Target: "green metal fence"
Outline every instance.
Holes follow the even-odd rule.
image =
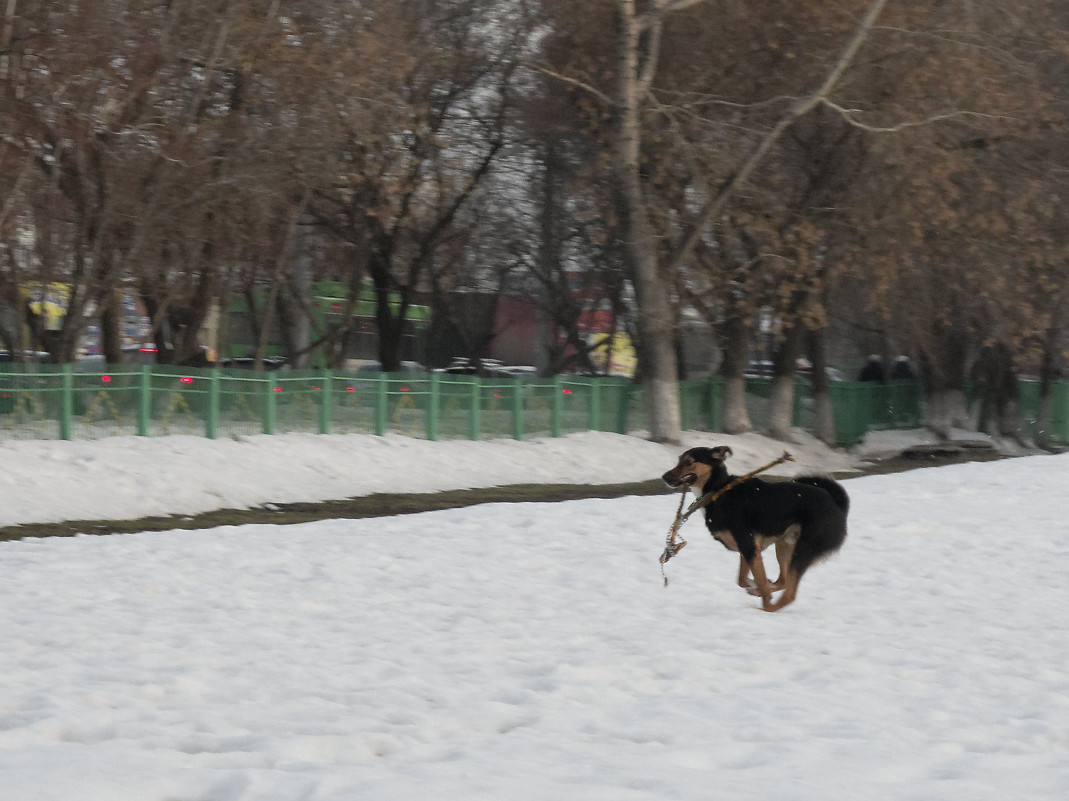
[[[1053,384],[1050,399],[1050,427],[1048,433],[1051,444],[1062,447],[1069,446],[1069,381],[1060,381]],[[1020,381],[1019,386],[1019,393],[1022,417],[1026,435],[1030,437],[1038,436],[1039,383],[1035,381]]]
[[[289,371],[269,372],[128,365],[77,369],[65,366],[0,365],[0,438],[47,439],[88,439],[116,435],[157,436],[177,433],[216,437],[297,432],[395,434],[428,439],[554,437],[585,430],[625,432],[645,426],[645,400],[642,388],[620,378],[552,377],[484,378],[437,373],[371,374],[348,371]],[[846,448],[857,443],[869,429],[912,428],[922,425],[923,394],[917,382],[864,383],[832,382],[831,393],[838,443]],[[682,425],[687,430],[718,431],[723,382],[717,377],[680,382]],[[750,417],[758,431],[767,427],[771,379],[748,379],[746,396]],[[1059,382],[1052,397],[1052,442],[1069,445],[1069,382]],[[807,383],[800,380],[795,391],[794,425],[812,429],[813,400]],[[1030,433],[1034,433],[1038,389],[1022,382],[1022,405]]]

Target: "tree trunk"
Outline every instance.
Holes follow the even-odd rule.
[[[795,389],[796,381],[796,366],[802,332],[794,325],[787,328],[774,358],[774,376],[772,380],[769,410],[769,434],[775,439],[788,442],[793,438]]]
[[[928,428],[942,440],[948,440],[952,438],[953,429],[972,428],[965,394],[962,389],[949,387],[930,388],[928,395],[926,415]]]
[[[822,328],[808,332],[807,352],[812,368],[812,383],[811,388],[814,407],[814,432],[818,439],[831,447],[835,447],[837,443],[834,415],[831,397],[825,349],[825,333]]]
[[[936,345],[922,354],[921,368],[925,378],[927,397],[926,420],[927,427],[941,439],[950,439],[953,429],[976,430],[976,422],[970,414],[964,389],[969,349],[968,337],[960,331],[947,328]]]
[[[752,431],[752,424],[746,405],[746,387],[744,373],[749,359],[750,341],[750,332],[746,322],[739,318],[734,318],[720,326],[719,337],[723,353],[719,374],[724,378],[723,393],[721,400],[721,415],[720,426],[725,434],[740,434]]]
[[[100,331],[102,352],[107,364],[121,364],[123,360],[121,328],[121,308],[118,297],[118,291],[106,293],[102,302],[100,318]]]
[[[1007,436],[1023,443],[1023,426],[1021,418],[1018,386],[1011,352],[1004,344],[998,343],[984,349],[981,355],[978,373],[982,398],[980,429],[993,436]]]
[[[644,33],[636,17],[636,0],[617,0],[615,41],[616,65],[612,126],[613,144],[614,198],[621,223],[626,259],[634,282],[638,312],[638,350],[648,415],[649,436],[652,441],[679,444],[682,438],[677,367],[674,346],[674,314],[669,295],[669,283],[661,277],[656,243],[648,216],[640,172],[641,148],[641,105],[652,65],[651,41],[653,34],[648,30]]]

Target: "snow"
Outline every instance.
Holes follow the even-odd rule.
[[[665,567],[671,583],[664,588],[657,561],[678,500],[673,494],[544,504],[496,504],[389,518],[0,542],[0,796],[7,801],[332,801],[359,799],[687,801],[746,798],[996,801],[1064,798],[1069,792],[1069,579],[1069,525],[1064,514],[1069,455],[1037,456],[850,479],[850,536],[841,553],[807,573],[796,604],[771,616],[734,584],[736,560],[693,522],[682,529],[691,544]],[[268,502],[532,481],[644,480],[672,466],[676,450],[616,435],[591,434],[525,443],[432,443],[389,438],[267,437],[239,441],[119,438],[88,443],[8,443],[0,449],[5,520],[123,517]],[[698,435],[705,444],[732,444],[735,473],[772,460],[785,446],[762,438]],[[857,458],[803,442],[786,445],[809,470],[855,464]]]

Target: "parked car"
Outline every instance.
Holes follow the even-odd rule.
[[[378,373],[382,373],[382,366],[380,362],[376,361],[362,363],[356,368],[356,372],[365,374]],[[408,374],[415,374],[427,372],[425,368],[417,362],[411,361],[402,361],[400,372]]]
[[[0,350],[0,363],[23,363],[27,361],[36,364],[47,364],[51,363],[51,355],[46,351],[24,351],[13,354],[6,350]]]
[[[528,369],[523,367],[507,366],[497,359],[482,359],[476,364],[466,357],[455,357],[449,366],[438,371],[440,372],[453,375],[478,375],[482,377],[496,378],[511,377],[517,374],[517,370],[521,371]]]
[[[769,360],[750,361],[744,373],[745,378],[772,378],[775,374],[773,362]],[[812,366],[807,360],[799,359],[796,365],[796,375],[807,380],[812,379]],[[836,367],[826,367],[826,373],[830,381],[843,381],[847,379]]]
[[[253,369],[256,360],[252,357],[228,357],[217,362],[218,366],[247,369]],[[286,356],[278,356],[276,357],[266,357],[263,361],[264,370],[268,371],[281,369],[287,362]]]

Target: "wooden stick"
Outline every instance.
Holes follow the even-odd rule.
[[[720,489],[707,493],[696,500],[687,510],[680,522],[685,522],[691,514],[713,502],[722,495],[739,484],[775,466],[788,461],[795,461],[792,455],[785,450],[783,455],[768,464],[742,476],[737,477]]]

